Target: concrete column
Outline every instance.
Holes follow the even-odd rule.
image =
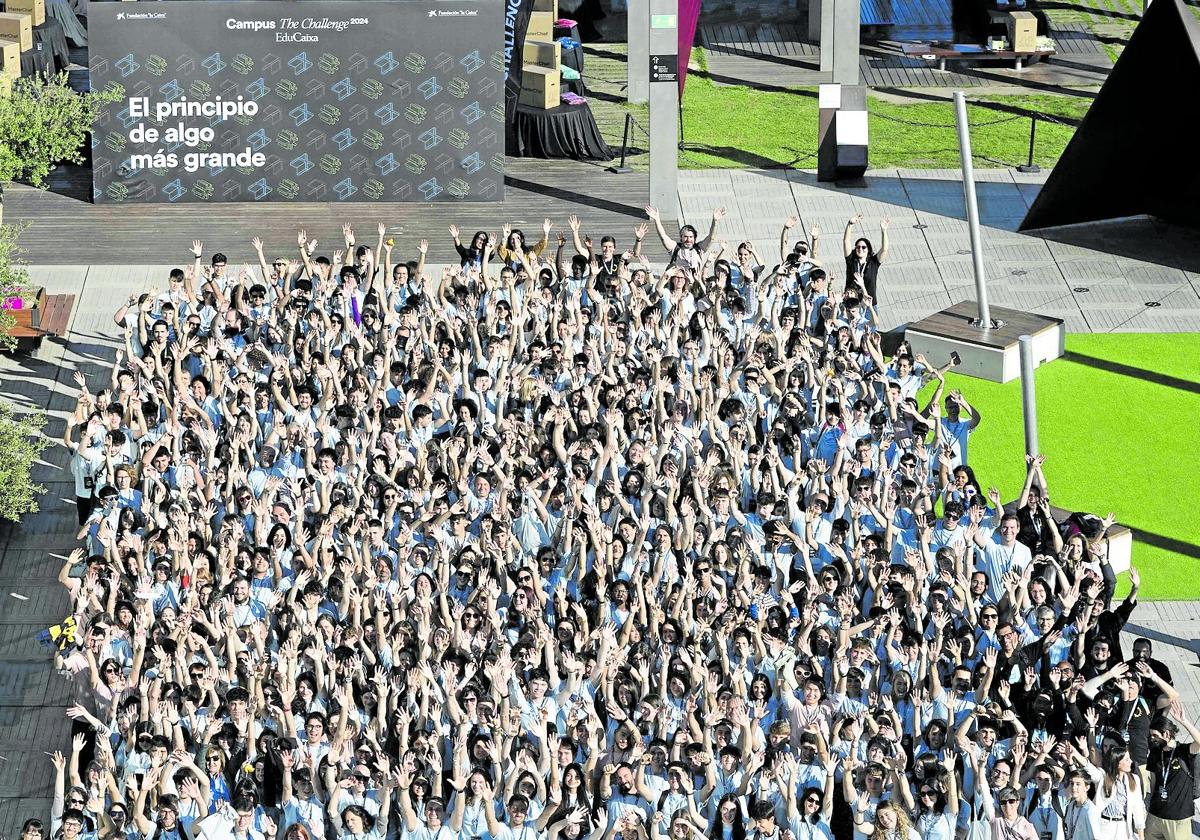
[[[832,15],[833,40],[832,81],[844,85],[856,85],[860,84],[859,67],[861,12],[859,0],[833,0]],[[822,69],[825,69],[825,42],[822,40]]]
[[[672,219],[678,215],[678,137],[679,127],[678,66],[678,0],[648,0],[649,17],[648,38],[649,59],[646,66],[649,83],[649,203],[659,208],[663,219]],[[635,60],[631,54],[630,63]]]
[[[820,70],[824,73],[833,74],[836,38],[835,18],[839,0],[816,0],[819,28]]]
[[[649,27],[650,19],[650,0],[628,0],[627,9],[627,27],[628,49],[627,72],[627,101],[633,105],[648,102]]]

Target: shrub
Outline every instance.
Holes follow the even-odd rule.
[[[0,459],[0,519],[18,521],[22,515],[38,511],[37,496],[45,491],[45,487],[32,483],[31,470],[34,463],[50,442],[40,433],[46,421],[45,415],[40,412],[18,415],[9,404],[0,403],[0,451],[3,455]]]
[[[20,258],[20,250],[16,243],[21,231],[19,227],[0,224],[0,350],[12,349],[17,341],[10,334],[15,321],[12,310],[6,303],[18,298],[27,299],[30,289],[29,277]]]
[[[8,181],[25,180],[37,187],[45,187],[47,175],[59,164],[65,162],[81,163],[84,159],[83,150],[95,116],[103,104],[118,101],[120,90],[106,90],[101,92],[77,93],[68,85],[68,74],[64,72],[56,75],[20,78],[14,81],[10,95],[0,97],[0,187]]]

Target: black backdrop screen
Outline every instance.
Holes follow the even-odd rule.
[[[89,8],[90,71],[93,89],[118,88],[122,97],[97,117],[93,133],[93,188],[97,203],[275,201],[318,202],[497,200],[503,199],[504,77],[504,1],[500,0],[307,0],[301,2],[197,0],[165,3],[93,3]]]

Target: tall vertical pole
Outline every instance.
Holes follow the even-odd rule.
[[[955,107],[963,182],[965,197],[978,305],[978,326],[985,330],[990,329],[992,325],[987,295],[974,175],[970,135],[966,107],[965,95],[961,90],[953,93]]]
[[[1034,457],[1039,454],[1037,423],[1036,398],[1034,375],[1034,358],[1031,335],[1024,334],[1018,337],[1021,378],[1022,401],[1024,421],[1025,449],[1027,456]]]
[[[675,220],[679,214],[678,192],[679,110],[678,59],[678,0],[649,0],[647,77],[649,105],[649,203],[659,208],[664,220]]]

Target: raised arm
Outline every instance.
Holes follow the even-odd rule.
[[[663,247],[669,252],[673,251],[677,247],[677,243],[668,235],[662,224],[660,213],[657,208],[647,204],[645,208],[648,217],[653,221]]]
[[[888,242],[889,244],[888,232],[890,221],[887,217],[880,221],[881,235],[880,246],[875,255],[878,262],[882,263],[886,258],[888,250]]]

